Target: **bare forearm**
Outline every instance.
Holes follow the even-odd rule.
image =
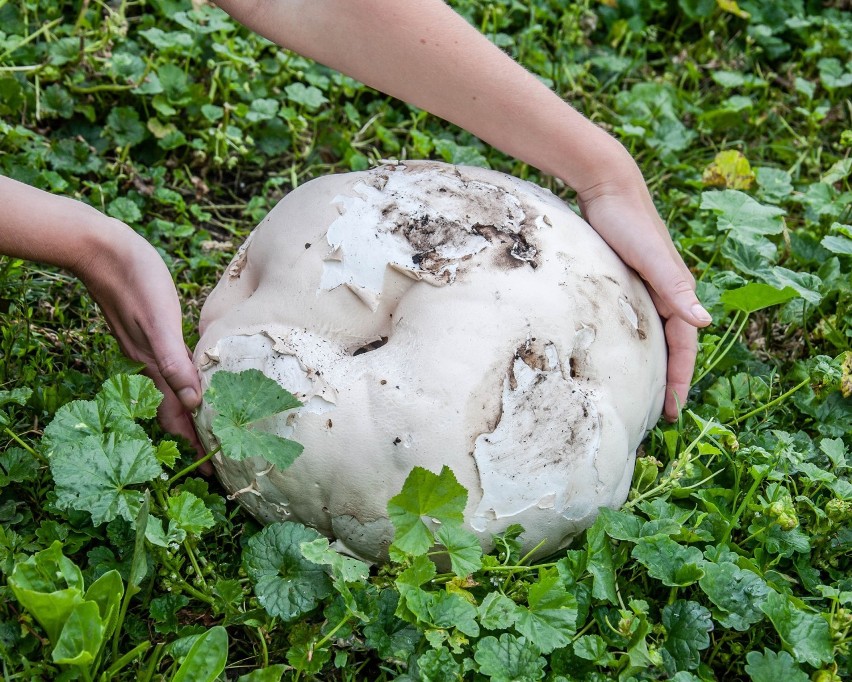
[[[472,132],[486,142],[563,180],[580,192],[602,182],[601,174],[615,165],[601,160],[608,155],[613,162],[627,155],[612,138],[584,118],[439,0],[404,1],[398,0],[219,0],[219,5],[249,27],[278,44],[341,71],[373,87],[425,109]]]
[[[181,309],[168,268],[157,252],[147,241],[128,226],[81,202],[47,193],[7,178],[0,176],[0,254],[49,263],[68,269],[81,279],[99,305],[122,349],[127,356],[146,365],[146,371],[165,396],[160,412],[161,423],[168,431],[185,436],[201,449],[185,411],[195,409],[200,399],[200,385],[182,338]]]
[[[95,209],[75,200],[50,194],[11,179],[0,176],[0,254],[53,264],[70,270],[78,274],[85,265],[104,230],[110,230],[112,221]]]

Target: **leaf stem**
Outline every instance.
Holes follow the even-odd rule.
[[[167,500],[166,496],[159,486],[154,486],[153,491],[157,501],[163,511],[163,512],[167,512],[168,508]]]
[[[668,599],[668,605],[673,605],[676,600],[678,592],[678,586],[673,586],[670,591]]]
[[[49,465],[49,460],[39,453],[26,443],[20,437],[7,427],[3,430],[24,449],[44,465]]]
[[[159,643],[155,646],[154,650],[149,658],[149,664],[143,675],[139,678],[139,682],[149,682],[153,677],[155,671],[162,657],[162,652],[164,647],[164,643]]]
[[[525,555],[519,560],[519,564],[523,565],[527,565],[528,560],[532,557],[532,555],[546,543],[547,539],[543,539]]]
[[[125,619],[130,600],[136,594],[141,591],[140,587],[129,582],[126,589],[124,597],[122,601],[117,622],[112,644],[112,655],[113,659],[118,659],[118,647],[122,626]]]
[[[166,481],[166,486],[170,487],[175,481],[188,474],[212,459],[213,456],[220,452],[222,446],[218,446],[203,457],[197,460],[174,475]]]
[[[11,72],[19,72],[36,71],[41,69],[43,65],[37,64],[39,65],[28,65],[8,66],[0,67],[0,73]]]
[[[314,647],[314,650],[322,648],[333,636],[338,630],[350,620],[350,616],[346,615],[341,621],[336,624],[332,630],[325,635],[322,639],[318,641]]]
[[[93,94],[101,92],[112,92],[129,91],[139,86],[135,84],[101,84],[93,86],[79,86],[72,84],[67,84],[68,89],[75,94]]]
[[[720,253],[722,248],[730,233],[728,231],[716,246],[710,259],[705,266],[697,280],[697,282],[701,282],[707,273],[711,271],[711,269]]]
[[[261,645],[262,657],[262,668],[267,668],[269,665],[269,659],[268,648],[266,643],[266,639],[263,631],[261,627],[257,627],[256,631],[259,641]]]
[[[215,602],[213,598],[196,588],[185,580],[181,573],[180,569],[161,555],[161,562],[175,577],[173,578],[180,586],[184,590],[195,598],[212,606]]]
[[[202,592],[187,582],[182,577],[178,577],[178,581],[183,589],[184,589],[197,599],[206,603],[211,606],[215,603],[213,598]]]
[[[583,628],[574,635],[571,641],[575,642],[589,630],[593,627],[597,625],[597,622],[594,620],[589,621]]]
[[[134,659],[144,654],[151,646],[151,642],[146,640],[124,655],[109,667],[101,676],[101,682],[107,682],[112,679],[117,672],[118,672]]]
[[[189,542],[189,538],[184,540],[183,544],[197,577],[201,582],[205,590],[209,589],[207,583],[202,574],[201,569],[196,559],[195,554]]]
[[[726,424],[732,423],[736,424],[760,413],[781,402],[798,391],[811,381],[810,375],[794,387],[771,401],[750,411],[744,415],[732,418]]]
[[[47,32],[55,26],[64,20],[62,16],[46,24],[11,47],[1,54],[0,55],[0,61],[4,60],[7,57],[20,48],[26,45],[36,39],[42,34]]]
[[[719,349],[724,344],[732,329],[739,319],[740,311],[737,311],[731,323],[719,343],[716,350],[711,356],[707,364],[699,376],[693,379],[692,384],[696,384],[715,368],[718,364],[730,351],[739,338],[749,318],[747,314],[744,315],[736,331],[724,349],[720,351]]]
[[[747,506],[750,502],[757,489],[766,477],[767,473],[756,477],[741,503],[735,513],[718,546],[723,546],[727,545],[735,526],[738,526],[739,521]]]
[[[677,475],[691,460],[690,454],[697,445],[701,439],[709,433],[714,424],[711,420],[704,424],[701,431],[698,435],[684,450],[678,457],[669,473],[661,480],[659,484],[625,503],[624,508],[626,509],[634,507],[643,500],[654,496],[664,490],[681,477]]]
[[[482,572],[492,572],[515,571],[519,570],[524,571],[529,571],[556,566],[557,562],[552,562],[543,564],[527,565],[502,566],[488,567],[483,567]]]

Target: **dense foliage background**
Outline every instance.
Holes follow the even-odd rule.
[[[260,527],[224,497],[216,482],[180,472],[193,461],[186,446],[165,440],[151,419],[158,397],[140,377],[108,377],[138,370],[122,358],[97,310],[80,285],[62,271],[0,258],[0,431],[0,679],[213,679],[224,666],[227,679],[452,680],[750,680],[761,682],[852,679],[849,648],[852,637],[852,487],[848,476],[852,434],[852,189],[852,16],[847,2],[716,0],[455,0],[452,5],[498,44],[630,148],[645,171],[653,194],[716,322],[703,335],[689,413],[677,425],[658,424],[641,451],[630,499],[623,511],[606,513],[569,551],[533,567],[519,555],[511,532],[489,558],[461,545],[449,548],[454,570],[440,575],[418,547],[402,545],[392,566],[368,577],[364,566],[339,560],[299,525]],[[571,191],[433,117],[269,44],[207,4],[170,0],[0,0],[0,172],[46,190],[79,198],[130,224],[158,247],[173,273],[186,308],[186,336],[193,345],[200,305],[245,234],[288,190],[321,173],[363,169],[382,158],[429,158],[488,166],[540,182],[571,201]],[[85,434],[106,459],[141,462],[137,475],[100,481],[109,508],[81,498],[73,462]],[[452,507],[464,498],[449,474],[418,479]],[[298,595],[286,596],[283,580],[295,581]]]

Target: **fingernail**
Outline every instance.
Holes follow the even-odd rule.
[[[196,407],[199,401],[197,392],[193,388],[185,387],[177,392],[177,395],[181,403],[186,407],[190,409]]]
[[[702,322],[707,323],[712,322],[712,317],[701,305],[696,303],[692,306],[691,311],[695,318]]]

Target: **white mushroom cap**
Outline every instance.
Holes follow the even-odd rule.
[[[302,408],[266,421],[262,427],[303,444],[306,450],[287,471],[279,472],[259,457],[239,462],[216,456],[214,464],[223,484],[261,520],[298,520],[336,539],[338,548],[365,559],[381,560],[393,536],[385,507],[415,465],[438,472],[447,464],[469,492],[465,520],[488,548],[492,534],[518,522],[527,530],[522,539],[527,550],[545,539],[540,554],[557,550],[592,523],[600,506],[618,507],[627,498],[636,447],[661,413],[665,387],[666,349],[661,324],[643,283],[617,257],[591,227],[548,191],[498,172],[429,162],[407,162],[362,172],[322,177],[298,188],[279,203],[252,233],[203,307],[196,358],[205,388],[215,370],[259,369],[304,400]],[[203,405],[197,420],[204,445],[213,446],[211,409]]]

